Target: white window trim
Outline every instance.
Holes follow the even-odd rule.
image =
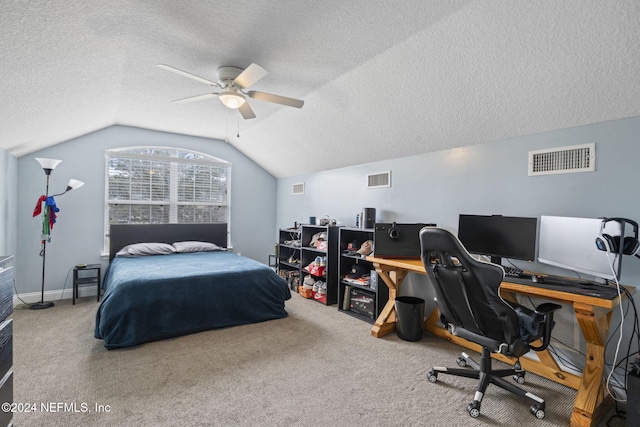
[[[177,170],[174,169],[178,163],[182,163],[214,167],[223,167],[228,169],[227,178],[227,235],[229,247],[232,247],[231,240],[230,226],[231,218],[231,179],[232,163],[208,154],[183,148],[145,145],[147,146],[130,146],[111,149],[105,151],[105,166],[104,205],[104,219],[103,230],[104,240],[102,257],[108,256],[109,252],[109,215],[108,211],[109,201],[109,157],[125,154],[129,157],[147,160],[160,159],[171,159],[171,171],[170,178],[173,182],[177,177]],[[206,159],[185,159],[177,157],[157,156],[145,155],[126,152],[134,149],[149,149],[166,150],[175,153],[179,151],[206,157]],[[177,223],[177,209],[170,208],[169,223]],[[177,200],[177,185],[170,185],[171,189],[170,200]],[[164,202],[142,201],[140,204],[150,205],[151,204],[167,204]],[[136,204],[136,201],[131,201],[127,200],[126,203],[131,204]],[[181,202],[182,205],[190,205],[192,202]],[[201,204],[193,201],[194,205]]]

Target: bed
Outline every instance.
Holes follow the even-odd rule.
[[[175,242],[195,241],[212,243],[223,248],[227,246],[227,224],[175,224],[145,225],[112,225],[110,232],[110,263],[103,282],[104,296],[96,314],[95,337],[103,340],[105,347],[109,349],[134,346],[146,342],[218,328],[259,322],[286,317],[285,302],[291,295],[286,282],[265,264],[223,250],[188,252],[142,256],[116,256],[117,252],[128,245],[149,242],[171,244]]]

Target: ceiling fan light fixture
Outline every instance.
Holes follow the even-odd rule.
[[[221,101],[227,108],[234,109],[239,109],[246,101],[244,96],[236,92],[226,92],[219,95]]]

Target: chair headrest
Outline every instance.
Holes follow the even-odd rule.
[[[447,268],[465,266],[491,265],[501,268],[503,267],[487,262],[478,260],[471,255],[466,249],[457,236],[445,229],[437,227],[432,227],[428,226],[421,229],[420,234],[420,239],[422,250],[422,260],[425,265],[432,264],[433,260],[425,258],[436,255],[437,261]]]

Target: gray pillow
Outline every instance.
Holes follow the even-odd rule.
[[[195,252],[214,251],[219,251],[223,249],[213,243],[198,241],[182,241],[180,242],[174,242],[173,246],[177,251],[179,253]]]
[[[131,244],[126,246],[116,253],[116,256],[126,257],[130,257],[152,255],[158,255],[175,253],[177,251],[173,246],[166,243],[150,242],[146,243],[141,243]]]

